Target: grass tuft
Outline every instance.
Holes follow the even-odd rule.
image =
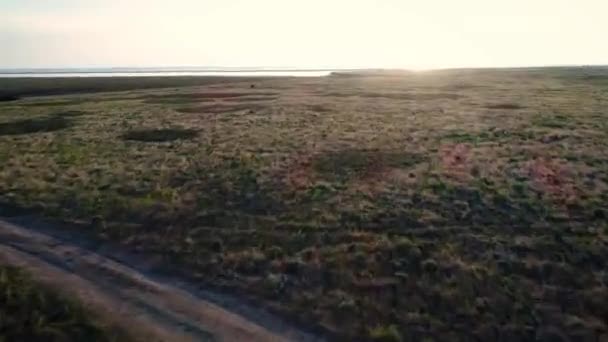
[[[378,342],[399,342],[404,341],[396,325],[390,325],[388,326],[378,326],[370,330],[369,336],[371,341]]]

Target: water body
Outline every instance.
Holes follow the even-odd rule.
[[[334,70],[227,70],[129,70],[79,70],[75,71],[66,69],[67,70],[52,70],[46,71],[27,70],[23,71],[17,70],[0,70],[0,78],[22,78],[26,77],[47,78],[56,78],[61,77],[65,78],[82,77],[165,77],[188,76],[196,76],[249,77],[319,77],[328,75]]]

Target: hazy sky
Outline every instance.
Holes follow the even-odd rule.
[[[24,67],[161,66],[280,66],[315,67],[380,67],[425,68],[471,66],[513,66],[569,64],[608,64],[608,0],[257,0],[0,0],[0,68]]]

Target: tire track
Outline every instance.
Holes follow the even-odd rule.
[[[35,231],[4,221],[0,219],[0,262],[9,264],[28,270],[35,279],[77,298],[86,307],[108,323],[122,328],[138,340],[157,341],[316,341],[320,339],[288,326],[276,318],[277,329],[270,330],[240,315],[202,298],[184,289],[155,279],[131,267],[80,246],[75,243],[57,238],[39,231]]]

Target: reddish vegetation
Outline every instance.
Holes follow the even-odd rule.
[[[283,167],[279,176],[289,188],[297,191],[307,189],[318,180],[332,181],[333,177],[341,177],[341,181],[347,183],[350,189],[373,195],[383,192],[389,184],[398,185],[411,184],[415,182],[416,176],[412,170],[406,172],[399,164],[398,158],[415,158],[408,155],[403,156],[388,154],[382,151],[362,151],[355,150],[340,154],[335,154],[331,152],[301,152]]]
[[[448,144],[442,146],[439,151],[442,169],[445,175],[456,180],[465,180],[469,178],[471,174],[472,165],[471,162],[471,149],[469,145],[465,144]]]
[[[526,170],[536,189],[544,193],[561,202],[571,202],[576,199],[576,190],[574,182],[574,178],[571,170],[567,164],[563,161],[555,159],[538,158],[527,163]]]
[[[376,177],[372,177],[365,179],[361,179],[353,181],[350,188],[361,193],[365,194],[369,196],[375,196],[381,193],[385,190],[385,183],[387,183],[383,181],[382,175],[378,174]]]
[[[314,179],[312,165],[313,155],[309,153],[304,153],[297,157],[288,164],[285,170],[286,170],[284,177],[286,184],[293,189],[298,190],[302,190],[307,188],[312,185]]]

